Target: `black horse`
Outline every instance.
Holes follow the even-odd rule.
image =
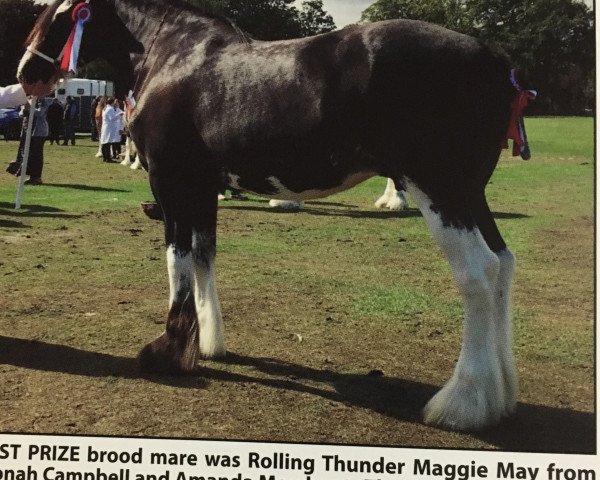
[[[253,41],[226,19],[176,0],[89,0],[93,18],[85,25],[80,62],[104,58],[124,76],[117,84],[134,90],[138,100],[129,129],[148,168],[152,191],[163,210],[171,294],[166,331],[139,353],[142,366],[153,371],[188,371],[194,369],[199,356],[218,357],[225,354],[224,329],[216,291],[214,267],[217,196],[221,173],[225,171],[231,186],[275,198],[313,199],[346,189],[375,175],[388,176],[410,193],[450,263],[465,304],[464,341],[453,376],[425,407],[425,421],[451,428],[470,429],[492,425],[516,408],[517,382],[511,346],[510,297],[515,260],[498,231],[483,192],[498,160],[515,94],[508,59],[469,37],[424,22],[401,20],[354,26],[310,38],[273,42]],[[54,82],[61,75],[52,59],[58,57],[73,25],[74,0],[57,0],[44,14],[29,37],[30,48],[21,61],[18,77],[23,84]]]

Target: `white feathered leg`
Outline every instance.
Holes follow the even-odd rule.
[[[385,191],[379,199],[375,203],[375,207],[380,208],[388,208],[391,210],[403,210],[408,208],[408,203],[402,191],[398,191],[392,179],[388,178]]]
[[[196,310],[199,323],[200,333],[199,346],[200,354],[205,358],[215,358],[224,356],[226,352],[224,338],[224,326],[216,286],[214,258],[214,250],[209,241],[200,234],[194,230],[193,238],[194,264],[194,293]]]
[[[514,262],[508,252],[498,255],[491,251],[478,229],[459,228],[443,222],[439,210],[432,208],[432,201],[412,183],[407,182],[407,189],[419,207],[434,238],[440,246],[448,259],[464,302],[464,319],[463,340],[460,354],[452,376],[446,384],[427,404],[424,411],[425,422],[454,429],[465,430],[482,428],[496,423],[505,415],[514,409],[516,390],[516,378],[510,343],[510,328],[508,320],[510,287]]]
[[[285,200],[271,199],[269,202],[270,207],[279,208],[287,210],[298,210],[302,209],[304,205],[304,201]]]
[[[129,136],[126,137],[125,150],[125,154],[124,159],[120,164],[124,166],[131,166],[132,162],[131,161],[131,140]]]

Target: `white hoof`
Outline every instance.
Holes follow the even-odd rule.
[[[454,430],[477,430],[497,424],[501,419],[514,411],[516,404],[516,376],[514,377],[513,392],[508,392],[502,375],[494,375],[492,371],[485,374],[468,374],[456,372],[448,382],[427,404],[424,409],[424,423]],[[500,373],[499,364],[495,371]]]
[[[136,160],[131,164],[130,168],[133,170],[140,169],[141,167],[141,163],[136,157]]]
[[[304,202],[300,201],[284,200],[271,199],[269,202],[270,207],[279,208],[287,210],[299,210],[303,208]]]
[[[398,194],[391,197],[387,203],[386,207],[392,210],[398,210],[396,211],[404,210],[408,208],[408,203],[402,193],[398,193]]]
[[[120,165],[125,166],[131,166],[132,163],[129,157],[125,157],[125,158],[121,163],[120,161]]]
[[[200,348],[200,354],[201,358],[206,359],[215,359],[222,358],[226,356],[226,350],[224,345],[217,348],[213,348],[203,347],[201,341]]]
[[[408,208],[408,203],[406,199],[402,193],[391,195],[382,195],[375,203],[375,208],[387,208],[391,210],[404,210]]]
[[[98,151],[95,155],[96,158],[102,158],[103,155],[102,155],[101,151]]]
[[[375,205],[376,208],[385,208],[387,204],[388,200],[388,196],[384,194],[376,201],[374,205]]]

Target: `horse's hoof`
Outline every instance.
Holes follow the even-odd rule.
[[[154,373],[179,374],[188,373],[195,369],[198,358],[198,345],[194,342],[183,347],[179,347],[176,342],[169,338],[167,334],[163,334],[152,342],[143,347],[138,355],[138,363],[143,371]]]
[[[511,413],[511,409],[505,398],[505,393],[493,380],[488,378],[483,381],[468,381],[452,378],[427,404],[424,409],[424,423],[452,430],[469,431],[478,430],[496,425],[505,416]]]
[[[163,219],[163,213],[162,209],[158,203],[154,201],[146,201],[141,203],[141,207],[143,211],[147,217],[153,220],[157,220],[162,221]]]

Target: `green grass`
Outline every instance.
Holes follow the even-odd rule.
[[[386,375],[406,377],[411,370],[419,381],[439,384],[447,378],[460,343],[462,307],[448,264],[434,244],[419,212],[413,208],[401,214],[376,210],[372,205],[384,189],[385,179],[376,178],[320,202],[307,202],[305,209],[295,214],[269,209],[264,199],[222,203],[219,208],[218,252],[218,286],[228,329],[229,349],[253,356],[280,356],[291,362],[323,369],[317,359],[331,357],[340,371],[354,372],[385,364]],[[97,145],[81,138],[76,147],[46,146],[45,186],[25,188],[22,210],[13,210],[17,181],[7,174],[0,174],[0,289],[4,293],[0,301],[0,335],[30,338],[128,357],[164,328],[168,287],[162,242],[162,224],[144,218],[138,203],[151,198],[146,173],[104,163],[94,157]],[[584,411],[593,410],[593,356],[594,278],[593,255],[594,183],[593,118],[535,118],[526,120],[533,158],[526,162],[504,153],[486,191],[500,229],[518,260],[514,292],[515,346],[525,387],[524,400],[533,403],[562,406],[565,401]],[[17,146],[15,142],[0,143],[0,166],[13,159]],[[105,380],[117,389],[130,387],[128,380],[108,376]],[[561,398],[534,385],[554,384]],[[303,335],[302,345],[290,344],[290,333]],[[235,373],[248,374],[240,366],[222,367]]]

